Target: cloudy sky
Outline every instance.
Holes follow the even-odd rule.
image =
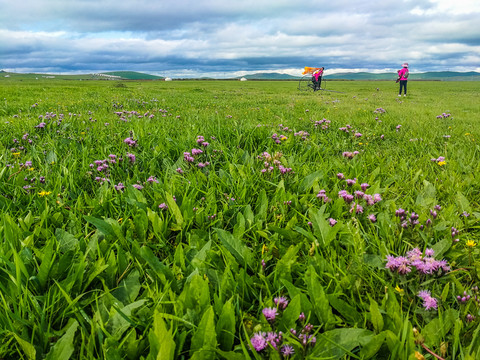
[[[406,60],[412,72],[437,71],[480,71],[480,1],[474,0],[198,0],[0,0],[0,69],[19,72],[84,73],[123,70],[131,70],[173,77],[196,77],[201,76],[226,77],[251,73],[273,71],[298,75],[304,66],[325,66],[329,72],[350,71],[364,71],[379,72],[396,70]]]

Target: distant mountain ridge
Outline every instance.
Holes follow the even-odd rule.
[[[423,80],[456,81],[480,81],[480,72],[456,72],[446,71],[443,72],[410,73],[409,80]],[[396,73],[371,73],[365,72],[328,74],[328,70],[324,77],[328,80],[396,80]],[[242,76],[248,80],[288,80],[299,79],[302,77],[276,73],[259,73],[244,76]]]
[[[161,80],[165,77],[153,75],[146,73],[131,71],[119,71],[96,73],[71,75],[53,74],[17,73],[0,70],[1,78],[22,79],[37,79],[46,78],[64,80]],[[409,80],[452,81],[480,81],[480,72],[458,72],[447,71],[443,72],[410,73]],[[396,72],[386,73],[371,73],[365,72],[328,74],[328,68],[325,77],[326,80],[343,80],[347,81],[362,80],[367,80],[378,81],[385,80],[387,81],[396,80]],[[276,73],[262,73],[258,73],[231,78],[229,80],[237,80],[244,78],[247,80],[298,80],[302,78],[301,76],[293,76],[288,74]],[[204,78],[180,79],[183,80],[215,80],[214,78],[202,77]],[[222,81],[227,79],[218,79]]]

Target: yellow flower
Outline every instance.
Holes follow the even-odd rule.
[[[43,190],[39,193],[37,194],[41,197],[43,197],[52,194],[50,193],[52,192]]]
[[[471,134],[467,132],[466,134],[465,132],[465,136],[471,135]]]
[[[476,246],[477,245],[474,240],[467,240],[466,244],[467,246],[472,248]]]
[[[267,246],[266,248],[265,244],[263,244],[262,249],[262,256],[266,250],[267,251],[268,251]]]
[[[437,165],[441,166],[446,165],[446,162],[445,161],[441,161],[437,163],[439,164]]]
[[[29,171],[34,171],[34,168],[32,167],[27,169]]]
[[[396,285],[395,289],[402,297],[404,294],[404,290],[402,289],[397,285]]]
[[[20,156],[20,152],[14,152],[12,155],[15,157],[19,157]]]
[[[281,139],[283,141],[287,140],[287,137],[286,136],[282,136]]]
[[[87,134],[84,132],[79,133],[82,135],[83,135]]]

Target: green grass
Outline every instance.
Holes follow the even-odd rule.
[[[409,96],[398,98],[395,82],[327,82],[327,89],[341,92],[299,93],[295,81],[205,81],[127,82],[0,79],[0,134],[2,144],[0,174],[0,326],[0,358],[49,359],[283,358],[271,347],[257,353],[249,343],[256,332],[283,331],[283,342],[296,350],[293,358],[407,359],[419,352],[428,357],[425,347],[445,358],[473,359],[479,355],[479,305],[474,299],[479,281],[477,246],[479,219],[479,106],[477,82],[409,82]],[[447,272],[396,274],[385,268],[387,255],[400,256],[417,247],[423,252],[433,247],[438,260],[446,259],[451,269]],[[337,194],[343,189],[354,195],[362,183],[370,184],[364,192],[382,199],[370,206],[364,198],[355,200],[363,209],[363,214]],[[275,306],[273,299],[282,295],[290,301],[274,322],[268,322],[261,309]],[[438,302],[438,310],[425,310],[417,293],[427,289]],[[308,322],[317,344],[303,346],[298,334]],[[190,164],[183,155],[195,148],[204,150]],[[395,213],[401,208],[409,212],[405,226]],[[413,227],[408,220],[415,212],[420,223]],[[456,299],[465,293],[473,297],[464,303]],[[351,160],[342,153],[359,151]],[[346,179],[357,179],[353,187],[346,186]],[[297,320],[303,311],[305,323]],[[324,203],[320,192],[331,200]],[[431,161],[444,156],[445,162]]]

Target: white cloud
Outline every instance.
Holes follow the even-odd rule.
[[[60,72],[102,69],[107,70],[157,70],[204,74],[219,68],[224,69],[220,73],[269,71],[301,68],[306,65],[322,64],[328,68],[378,70],[394,68],[404,61],[412,62],[420,70],[439,69],[446,63],[464,68],[477,69],[480,55],[480,30],[477,25],[480,3],[476,0],[378,0],[369,2],[305,0],[300,3],[293,0],[247,0],[243,1],[205,0],[148,1],[144,0],[77,0],[71,3],[60,0],[39,1],[27,0],[20,1],[0,0],[0,67],[55,69]]]

